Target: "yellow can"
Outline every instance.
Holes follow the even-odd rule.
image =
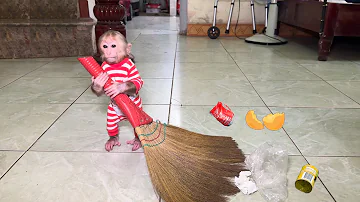
[[[295,187],[299,190],[306,193],[310,193],[312,190],[314,186],[316,180],[318,176],[319,172],[317,168],[311,165],[306,165],[304,166],[303,166],[300,172],[295,183]]]

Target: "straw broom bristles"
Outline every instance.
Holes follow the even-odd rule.
[[[245,157],[233,139],[229,137],[213,136],[209,136],[196,133],[174,126],[154,122],[148,125],[137,127],[135,129],[143,145],[147,163],[152,182],[155,188],[164,201],[169,202],[223,202],[227,201],[227,196],[233,195],[239,192],[233,181],[234,176],[238,175],[240,171],[246,170],[244,164]]]
[[[123,94],[119,94],[113,99],[135,129],[143,147],[151,179],[155,189],[166,202],[223,202],[227,201],[227,197],[238,193],[239,189],[235,186],[234,179],[241,171],[247,170],[244,163],[245,157],[235,141],[231,137],[211,136],[201,134],[193,132],[174,126],[153,122],[153,119],[143,111],[136,107],[129,97]],[[92,57],[77,58],[92,76],[97,77],[103,70]],[[111,80],[106,81],[105,88],[111,85]]]

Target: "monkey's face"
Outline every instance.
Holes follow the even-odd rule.
[[[126,52],[130,52],[127,49],[127,44],[126,44],[123,42],[112,37],[106,37],[108,38],[104,38],[100,44],[100,47],[102,55],[103,61],[104,59],[107,63],[112,64],[118,63],[122,61],[128,53]]]

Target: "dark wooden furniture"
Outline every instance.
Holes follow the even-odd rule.
[[[125,14],[126,10],[124,6],[120,4],[119,5],[119,0],[95,0],[95,5],[93,9],[95,17],[97,18],[97,23],[95,27],[96,45],[98,42],[98,40],[100,36],[104,33],[109,30],[114,30],[118,31],[126,37],[126,28],[123,22],[123,18],[124,19],[126,15]],[[95,58],[99,63],[100,61],[100,55],[99,50],[97,50],[97,55],[96,53]]]
[[[304,29],[319,34],[318,51],[318,60],[322,61],[326,61],[330,53],[332,43],[335,36],[343,36],[360,37],[360,4],[332,3],[333,1],[328,1],[327,8],[324,19],[324,26],[323,33],[320,33],[323,5],[324,3],[317,0],[283,0],[278,2],[279,4],[279,14],[278,20],[282,23]]]
[[[110,29],[115,30],[121,32],[126,38],[126,29],[123,20],[125,17],[125,8],[123,5],[119,4],[119,0],[96,0],[94,8],[93,7],[94,14],[98,21],[97,22],[95,29],[96,37],[96,42],[102,34]]]

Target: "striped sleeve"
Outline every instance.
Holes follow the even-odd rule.
[[[144,83],[144,82],[141,77],[137,69],[135,64],[130,61],[128,62],[131,63],[130,68],[128,68],[128,80],[133,82],[136,88],[136,93],[137,95],[139,91],[142,87]]]

